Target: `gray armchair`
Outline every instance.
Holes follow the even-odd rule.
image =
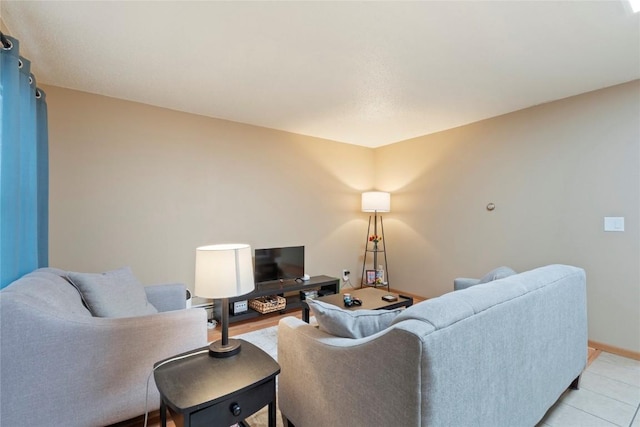
[[[455,279],[454,280],[454,290],[460,290],[465,289],[478,284],[480,283],[480,279],[468,278],[457,278]]]
[[[2,380],[0,394],[0,415],[3,426],[33,426],[58,425],[87,427],[108,425],[144,414],[146,402],[150,411],[159,408],[159,395],[152,376],[149,385],[148,399],[146,399],[147,381],[155,362],[207,344],[206,312],[202,309],[185,309],[185,287],[179,284],[144,287],[148,300],[160,312],[137,317],[113,318],[93,317],[84,305],[78,291],[63,277],[65,272],[55,269],[39,269],[14,282],[0,292],[0,376]]]
[[[465,278],[463,277],[454,279],[454,291],[466,289],[479,284],[486,283],[508,277],[517,274],[514,270],[510,268],[505,266],[501,266],[493,270],[486,274],[480,279],[470,278]]]

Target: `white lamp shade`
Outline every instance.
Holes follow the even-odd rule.
[[[222,244],[199,247],[196,250],[195,283],[195,295],[205,298],[218,299],[233,297],[247,294],[255,289],[251,247],[246,244]]]
[[[365,212],[390,212],[390,193],[386,192],[373,191],[371,192],[366,192],[362,193],[362,211]]]

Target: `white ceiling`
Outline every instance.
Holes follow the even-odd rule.
[[[128,2],[1,1],[1,16],[12,36],[19,38],[23,55],[32,60],[38,82],[214,117],[366,146],[375,147],[447,129],[543,103],[640,78],[640,14],[633,14],[623,0],[597,1],[499,1],[274,2],[166,1]]]

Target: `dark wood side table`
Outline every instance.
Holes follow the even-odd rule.
[[[370,287],[356,289],[350,290],[343,289],[342,293],[350,293],[352,297],[358,297],[362,302],[361,306],[354,305],[350,307],[345,307],[343,301],[343,294],[337,294],[316,298],[317,300],[332,304],[347,310],[355,310],[364,309],[379,310],[384,309],[389,310],[402,307],[410,307],[413,303],[413,298],[409,296],[404,296],[383,290]],[[302,315],[302,320],[309,323],[310,311],[309,306],[303,300]],[[394,295],[398,300],[389,302],[382,300],[382,295]]]
[[[276,427],[276,377],[281,368],[274,359],[258,347],[241,339],[241,350],[239,354],[226,358],[215,358],[208,355],[208,346],[166,359],[180,358],[169,362],[161,361],[155,364],[154,378],[161,397],[160,417],[162,427],[166,427],[166,412],[168,407],[175,413],[182,414],[184,427],[215,426],[226,427],[242,421],[268,404],[269,418],[269,427]]]

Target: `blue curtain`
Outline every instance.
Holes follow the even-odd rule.
[[[30,73],[30,62],[19,56],[19,41],[0,32],[0,236],[0,288],[4,287],[21,276],[37,268],[48,266],[48,131],[46,98],[44,92],[36,87],[35,77]]]

